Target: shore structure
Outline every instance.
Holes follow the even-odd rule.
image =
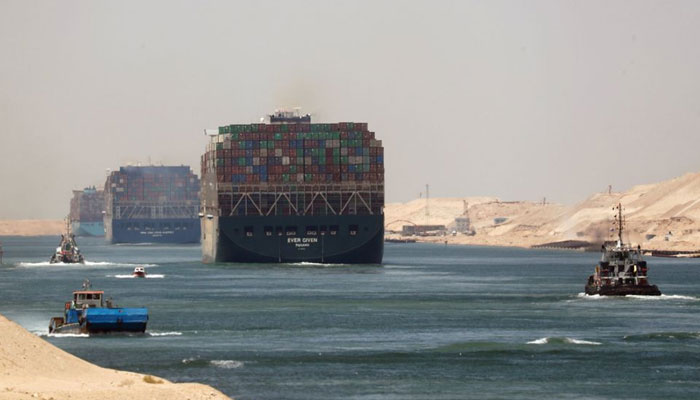
[[[113,400],[152,400],[222,400],[230,398],[212,387],[196,383],[173,383],[161,378],[136,373],[103,368],[76,357],[56,347],[26,330],[17,324],[0,315],[0,387],[0,400],[25,400],[48,399],[61,400],[90,399]]]

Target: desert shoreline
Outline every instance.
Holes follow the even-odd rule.
[[[70,354],[28,331],[0,314],[0,400],[23,400],[27,399],[60,400],[90,399],[113,400],[123,399],[140,400],[186,400],[225,400],[230,398],[210,386],[197,383],[174,383],[162,378],[150,375],[104,368],[95,365]]]

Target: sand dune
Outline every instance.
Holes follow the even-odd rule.
[[[0,220],[0,236],[36,236],[59,235],[63,232],[65,232],[65,221],[61,220]]]
[[[230,399],[226,396],[209,386],[193,383],[175,384],[160,378],[134,373],[102,368],[71,355],[27,331],[12,321],[0,316],[0,400],[49,399],[59,400],[94,399],[114,400],[121,399],[139,400],[144,399],[171,400],[169,399]]]
[[[418,224],[444,224],[451,228],[455,218],[463,213],[463,200],[469,202],[468,215],[477,234],[473,236],[450,236],[446,238],[420,238],[427,241],[447,241],[451,243],[526,246],[566,240],[582,240],[596,242],[614,238],[613,223],[614,213],[612,209],[618,202],[623,205],[626,222],[624,239],[649,249],[694,251],[700,249],[700,173],[690,173],[674,179],[654,184],[640,185],[620,193],[597,193],[578,204],[571,206],[533,202],[502,202],[495,198],[441,198],[429,199],[429,218],[425,214],[426,199],[420,199],[405,203],[387,204],[386,211],[387,230],[398,230],[408,221]],[[494,218],[506,218],[505,222],[498,224],[494,223]]]

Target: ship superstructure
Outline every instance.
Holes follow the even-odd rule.
[[[104,210],[104,194],[103,190],[99,190],[93,187],[87,187],[82,190],[74,190],[72,198],[70,202],[70,212],[69,216],[71,227],[71,231],[77,236],[104,236],[103,212]]]
[[[109,173],[105,185],[105,211],[104,220],[106,240],[112,243],[198,243],[200,239],[200,224],[198,218],[200,181],[188,166],[128,166]]]
[[[624,223],[622,213],[622,206],[619,204],[614,208],[617,212],[615,224],[618,235],[617,241],[613,243],[607,243],[602,246],[602,253],[601,260],[596,267],[593,275],[589,276],[584,292],[589,295],[621,296],[628,295],[648,295],[657,296],[662,294],[656,285],[650,285],[648,281],[648,270],[647,263],[642,258],[642,252],[639,246],[635,248],[623,242]]]
[[[204,262],[266,262],[381,263],[383,255],[384,217],[384,157],[382,144],[368,128],[367,123],[311,123],[310,115],[300,116],[290,112],[277,112],[269,117],[270,123],[226,125],[211,137],[201,161],[202,175],[202,249]]]

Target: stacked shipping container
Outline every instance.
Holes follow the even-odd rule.
[[[132,202],[141,202],[160,203],[171,202],[198,203],[199,179],[187,166],[169,167],[161,167],[150,166],[146,167],[122,167],[117,171],[113,171],[107,179],[107,185],[113,203]]]
[[[375,133],[368,130],[366,123],[346,123],[320,124],[300,123],[228,125],[219,128],[219,134],[212,137],[201,160],[202,176],[214,172],[220,188],[231,188],[230,192],[248,192],[250,186],[255,186],[258,192],[269,192],[280,186],[289,187],[291,192],[310,192],[313,187],[325,186],[323,192],[338,192],[335,204],[340,207],[343,191],[353,191],[363,186],[370,187],[368,212],[380,214],[383,207],[384,155],[381,141],[375,138]],[[228,215],[236,198],[228,198],[224,195],[218,200],[223,215]],[[327,195],[325,200],[333,201]],[[261,198],[261,204],[267,202]]]
[[[71,222],[77,221],[82,222],[102,222],[102,212],[104,208],[104,192],[93,187],[88,187],[81,191],[75,190],[73,192],[73,197],[70,202],[70,212],[69,217]]]

